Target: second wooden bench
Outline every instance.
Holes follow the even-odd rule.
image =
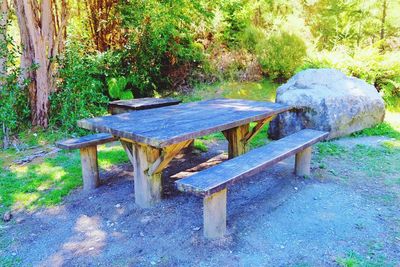
[[[272,142],[262,147],[252,150],[247,153],[200,172],[189,177],[176,181],[177,188],[181,191],[191,193],[203,197],[203,213],[204,235],[208,238],[216,238],[221,237],[225,234],[226,228],[226,217],[227,187],[241,179],[255,174],[291,156],[296,155],[295,162],[295,173],[301,176],[310,175],[311,146],[324,139],[329,133],[306,129],[276,141]]]

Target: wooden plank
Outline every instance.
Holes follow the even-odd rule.
[[[56,143],[56,146],[63,149],[76,149],[91,146],[98,145],[118,140],[119,139],[115,137],[110,134],[104,133],[99,133],[97,134],[89,135],[78,138],[75,138],[66,140],[59,142]]]
[[[140,99],[122,100],[114,101],[109,103],[108,107],[111,114],[118,114],[131,111],[149,109],[162,107],[166,106],[175,105],[179,104],[182,101],[171,98],[138,98]]]
[[[161,156],[152,164],[148,171],[148,174],[151,175],[161,172],[168,164],[182,149],[186,147],[193,142],[191,141],[193,140],[188,140],[186,141],[172,145],[163,149]]]
[[[309,176],[310,174],[310,167],[312,150],[310,146],[302,151],[298,152],[295,157],[295,171],[296,175],[301,176]]]
[[[215,100],[204,101],[165,107],[155,109],[143,110],[115,115],[83,120],[77,122],[79,126],[87,129],[110,133],[116,136],[132,140],[136,142],[148,144],[159,148],[189,140],[215,132],[222,131],[255,121],[261,120],[292,108],[289,106],[276,103],[256,101],[227,99],[213,99]]]
[[[249,124],[245,124],[225,131],[223,132],[228,141],[228,157],[231,158],[244,154],[247,150],[247,143],[244,137],[248,134],[249,130]]]
[[[276,141],[272,142],[265,146],[253,150],[243,155],[224,162],[219,165],[212,167],[201,172],[175,182],[180,191],[190,192],[199,195],[209,195],[214,193],[243,178],[253,175],[282,160],[289,157],[322,140],[328,135],[328,133],[314,130],[306,129]]]
[[[251,139],[255,137],[261,130],[263,126],[264,126],[272,120],[275,116],[271,116],[271,117],[266,118],[257,122],[256,126],[251,129],[246,135],[243,139],[244,139],[243,141],[247,143],[251,141]]]
[[[222,189],[222,190],[204,198],[203,201],[203,215],[204,237],[211,239],[219,238],[223,237],[226,231],[226,218],[227,196],[227,189]]]
[[[160,201],[161,197],[161,192],[162,188],[161,181],[161,173],[157,173],[149,175],[147,171],[151,166],[160,156],[161,150],[145,145],[137,143],[132,143],[132,156],[133,160],[132,163],[134,166],[134,180],[135,202],[139,207],[144,208],[148,208]]]
[[[82,168],[83,186],[84,190],[91,190],[96,188],[99,184],[99,174],[98,170],[97,151],[97,147],[95,146],[91,146],[89,147],[85,147],[80,149],[81,162]]]

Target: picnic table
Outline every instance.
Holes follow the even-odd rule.
[[[134,167],[135,201],[140,207],[149,207],[160,200],[162,188],[161,179],[161,172],[180,151],[191,143],[193,139],[216,132],[222,132],[228,141],[228,152],[230,159],[246,152],[248,143],[273,117],[282,112],[290,110],[290,106],[276,103],[234,99],[214,99],[209,100],[132,112],[81,120],[77,123],[80,127],[90,130],[111,134],[120,140],[130,160]],[[250,122],[257,122],[254,127],[250,129]]]

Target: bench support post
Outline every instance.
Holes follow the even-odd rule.
[[[91,190],[96,188],[99,184],[99,176],[97,158],[97,147],[95,144],[94,146],[84,147],[80,149],[81,162],[82,168],[83,186],[84,190]]]
[[[311,150],[312,151],[311,147],[308,147],[302,151],[297,153],[295,159],[295,171],[296,175],[301,176],[309,176],[310,174]]]
[[[246,153],[247,149],[247,143],[245,139],[245,137],[249,132],[249,124],[245,124],[225,131],[223,133],[228,141],[229,142],[228,147],[228,153],[230,159],[243,154]]]
[[[204,197],[203,204],[203,214],[204,236],[207,238],[211,239],[223,237],[226,231],[226,212],[227,192],[226,188],[209,196]]]

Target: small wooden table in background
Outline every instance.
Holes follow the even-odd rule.
[[[180,104],[182,101],[171,98],[137,98],[139,99],[123,100],[119,100],[110,102],[108,106],[109,112],[114,115],[114,114],[118,114],[132,111],[148,109],[157,108],[167,106]]]
[[[114,115],[82,120],[77,123],[80,127],[95,131],[109,133],[119,138],[134,168],[135,200],[140,207],[148,207],[157,202],[161,199],[161,172],[180,151],[191,143],[193,139],[216,132],[221,131],[229,142],[228,152],[230,158],[246,153],[247,146],[250,141],[261,129],[267,123],[276,115],[282,112],[290,110],[290,106],[276,103],[244,100],[226,99],[212,99],[214,100],[203,101],[125,113]],[[249,122],[257,122],[256,126],[250,130]]]

